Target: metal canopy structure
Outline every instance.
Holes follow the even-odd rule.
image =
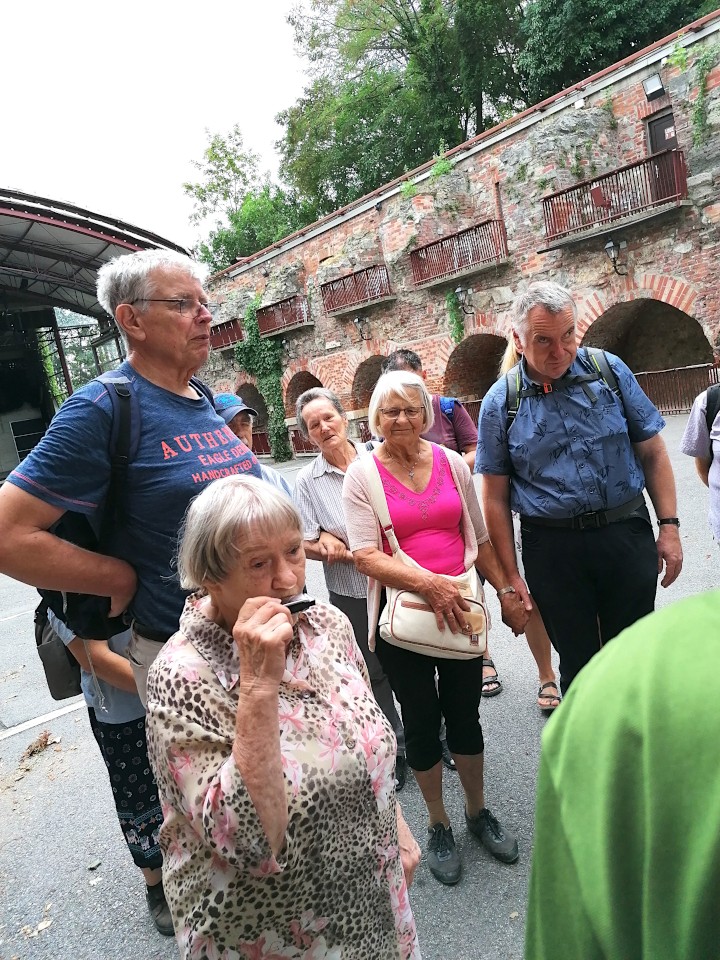
[[[41,197],[0,188],[0,312],[18,313],[45,307],[60,307],[104,321],[107,317],[95,296],[96,272],[102,264],[118,255],[148,248],[160,248],[187,253],[184,248],[138,227],[67,204]]]

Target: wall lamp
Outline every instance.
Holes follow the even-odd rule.
[[[643,88],[648,101],[652,101],[664,95],[665,91],[663,83],[659,74],[655,73],[642,81]]]
[[[372,337],[369,321],[366,317],[356,316],[352,321],[355,326],[362,341],[369,341]]]
[[[621,241],[617,242],[614,238],[610,238],[605,245],[604,249],[612,264],[615,273],[620,276],[624,276],[627,275],[627,269],[620,271],[618,261],[620,251],[626,247],[626,241]]]
[[[467,288],[459,285],[454,292],[463,313],[470,315],[475,313],[471,300],[471,291]]]
[[[261,275],[265,278],[269,277],[269,272],[266,267],[262,266],[260,269]]]

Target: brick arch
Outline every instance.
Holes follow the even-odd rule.
[[[466,337],[476,334],[490,334],[507,339],[511,330],[511,318],[509,309],[501,311],[477,311],[470,317],[466,327]]]
[[[591,325],[612,306],[642,298],[658,300],[676,308],[689,315],[699,292],[684,280],[669,275],[646,273],[639,273],[620,278],[621,282],[617,296],[606,296],[602,291],[594,290],[576,300],[578,311],[578,338],[580,342]]]

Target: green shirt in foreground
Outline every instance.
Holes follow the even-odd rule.
[[[687,599],[642,619],[605,647],[580,674],[544,733],[539,778],[525,960],[711,960],[720,957],[720,590]]]

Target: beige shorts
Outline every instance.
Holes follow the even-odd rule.
[[[147,708],[147,677],[150,666],[165,644],[144,637],[138,633],[133,625],[131,633],[131,638],[126,652],[132,668],[140,698],[145,708]]]

